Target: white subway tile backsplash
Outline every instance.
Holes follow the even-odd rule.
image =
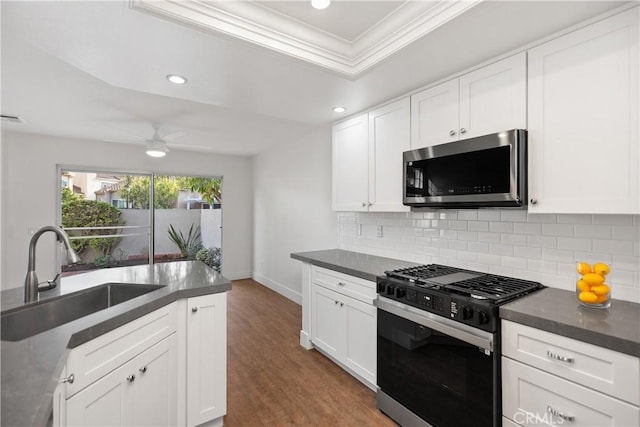
[[[572,237],[574,234],[574,224],[542,224],[542,229],[541,234],[544,235],[561,236]]]
[[[505,233],[501,234],[501,241],[503,244],[514,245],[526,245],[527,243],[527,236],[519,234],[514,234]]]
[[[513,246],[509,245],[495,244],[490,244],[490,253],[497,255],[506,256],[513,256],[514,250]]]
[[[541,224],[527,223],[514,223],[514,233],[520,234],[541,235]]]
[[[489,252],[489,245],[488,243],[478,242],[468,242],[468,250],[471,251],[478,253],[484,253],[488,254]]]
[[[544,260],[548,260],[556,262],[574,262],[574,254],[572,251],[566,250],[553,249],[543,248],[542,251],[542,257]]]
[[[527,222],[534,223],[557,223],[558,221],[558,215],[552,214],[540,214],[528,213],[527,216]]]
[[[470,241],[474,241],[478,240],[478,233],[473,231],[459,231],[457,232],[458,236],[458,239],[461,240]]]
[[[612,235],[612,225],[588,225],[576,224],[574,228],[574,235],[577,237],[595,238],[606,239],[611,239]]]
[[[493,243],[497,243],[501,242],[501,235],[498,233],[496,233],[478,232],[478,240],[484,242]]]
[[[467,227],[469,231],[485,231],[485,232],[489,230],[489,223],[486,221],[468,221],[468,225]]]
[[[549,236],[539,236],[527,235],[527,245],[532,247],[551,248],[557,248],[557,238]]]
[[[608,215],[530,214],[525,211],[490,209],[468,210],[438,210],[420,209],[405,213],[338,213],[338,240],[339,248],[421,263],[438,263],[539,281],[548,286],[574,290],[576,277],[575,266],[576,261],[608,263],[613,271],[607,279],[613,286],[614,298],[640,302],[640,215]],[[376,237],[377,225],[385,226],[383,237]],[[361,224],[363,235],[357,235]]]
[[[592,251],[592,240],[588,239],[578,238],[558,237],[558,249],[572,250],[577,251]]]
[[[557,223],[580,224],[592,224],[592,215],[584,214],[559,214]]]
[[[490,222],[489,225],[489,230],[490,232],[499,233],[509,233],[513,232],[513,228],[514,224],[513,223],[505,222]]]
[[[474,221],[478,219],[478,214],[477,210],[459,210],[458,213],[458,220],[474,220]]]
[[[450,240],[448,244],[448,248],[451,249],[466,251],[468,247],[468,243],[466,241],[458,240]]]
[[[449,228],[455,230],[467,230],[467,221],[455,220],[450,220],[449,223]]]
[[[633,225],[633,215],[608,215],[593,215],[593,224],[618,225]]]
[[[614,254],[629,255],[633,255],[633,242],[629,241],[609,240],[605,240],[593,239],[593,250],[596,251],[610,253]]]
[[[501,212],[500,210],[488,209],[479,209],[478,212],[478,220],[481,221],[499,221],[501,218]]]
[[[542,256],[542,249],[537,247],[515,246],[514,249],[514,256],[522,258],[527,258],[540,259]]]
[[[520,210],[501,210],[501,220],[511,222],[527,222],[527,212]]]
[[[636,241],[640,240],[640,226],[623,226],[613,225],[613,240],[623,240]]]

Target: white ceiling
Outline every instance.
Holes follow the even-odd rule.
[[[0,2],[2,22],[1,114],[20,115],[26,122],[21,124],[2,122],[3,130],[142,144],[152,133],[152,123],[159,123],[161,136],[169,134],[172,148],[251,156],[278,143],[298,138],[313,129],[375,105],[617,6],[623,2],[567,1],[544,2],[530,1],[485,1],[403,48],[354,79],[234,37],[199,30],[132,9],[127,1],[98,1]],[[328,10],[336,10],[343,3],[347,11],[339,18],[324,21],[305,2],[268,2],[259,6],[282,13],[346,40],[354,40],[406,2],[336,2]],[[169,73],[184,74],[190,81],[184,86],[171,85],[164,77]],[[344,104],[349,110],[343,114],[334,114],[329,108]]]

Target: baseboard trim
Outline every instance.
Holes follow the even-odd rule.
[[[253,272],[252,276],[253,280],[254,280],[278,293],[282,295],[292,301],[302,306],[302,295],[294,291],[280,283],[277,282],[259,274],[260,273]]]
[[[301,329],[300,334],[300,345],[307,350],[310,350],[314,348],[308,333]]]
[[[224,277],[230,280],[238,280],[252,278],[251,272],[246,271],[248,272],[224,272],[222,273]]]

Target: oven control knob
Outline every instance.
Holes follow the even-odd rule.
[[[386,288],[386,294],[389,295],[394,295],[395,291],[395,287],[392,285],[387,285]]]
[[[385,284],[383,283],[378,283],[377,286],[378,293],[383,293],[385,290]]]
[[[479,310],[478,312],[478,316],[479,324],[488,324],[490,320],[489,315],[484,311]]]
[[[462,310],[462,317],[464,320],[468,320],[473,318],[474,312],[471,306],[464,306]]]
[[[397,289],[396,287],[395,294],[396,298],[403,298],[406,296],[406,292],[405,288],[399,287]]]

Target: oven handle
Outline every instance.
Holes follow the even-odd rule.
[[[384,297],[378,296],[378,300],[374,300],[374,305],[378,308],[405,319],[432,329],[453,337],[472,345],[493,352],[494,340],[493,334],[451,320],[392,300]]]

